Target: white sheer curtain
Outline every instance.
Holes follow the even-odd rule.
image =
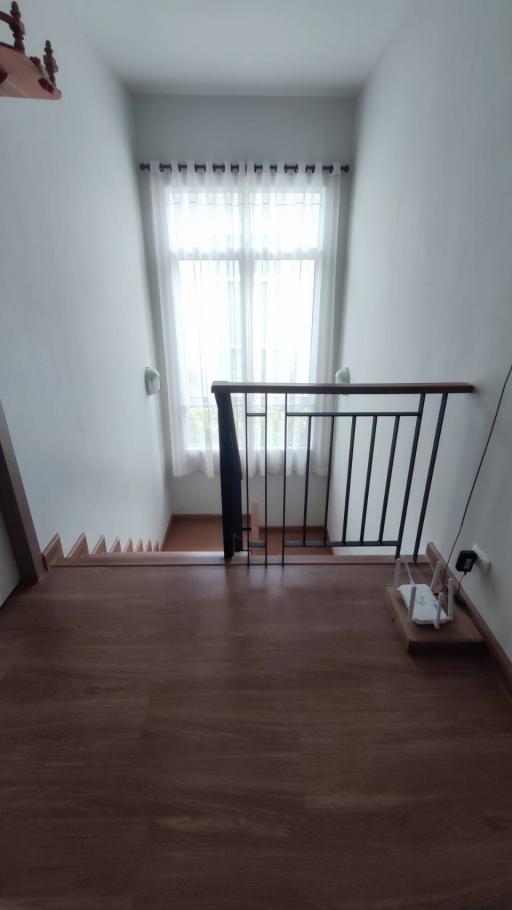
[[[287,382],[332,381],[333,367],[336,256],[341,174],[339,164],[328,174],[318,162],[313,172],[300,163],[297,172],[278,164],[277,173],[266,163],[261,170],[243,162],[233,171],[229,162],[221,169],[207,162],[206,169],[197,170],[191,161],[182,169],[173,161],[171,169],[161,172],[158,163],[151,163],[149,182],[155,291],[164,358],[164,407],[168,407],[173,470],[177,477],[200,470],[211,476],[218,468],[218,441],[216,403],[210,391],[213,380]],[[281,396],[268,396],[268,467],[271,472],[282,470],[284,429],[283,402]],[[287,473],[303,473],[305,462],[306,418],[288,419]],[[251,476],[264,468],[264,421],[256,417],[249,420],[249,466]],[[325,420],[313,420],[311,470],[325,472]],[[242,396],[233,396],[240,448],[246,447]],[[251,395],[248,403],[250,411],[263,411],[264,399]],[[288,406],[297,410],[313,402],[293,395]]]

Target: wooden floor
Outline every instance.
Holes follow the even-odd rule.
[[[222,516],[205,516],[198,519],[176,515],[173,520],[162,549],[169,551],[221,551],[223,547]],[[282,532],[280,528],[269,528],[268,533],[268,554],[273,555],[280,555],[282,550]],[[287,548],[287,553],[294,555],[305,553],[309,555],[332,555],[332,549],[308,547],[304,550],[293,548]],[[323,536],[323,530],[319,528],[310,528],[308,532],[308,540],[321,540]],[[301,536],[301,530],[295,527],[287,529],[287,539],[300,540]],[[264,541],[264,532],[261,528],[258,539]],[[254,548],[255,553],[263,551]]]
[[[512,711],[484,656],[410,657],[402,647],[385,606],[383,588],[390,579],[390,566],[318,566],[274,567],[55,568],[36,590],[11,598],[0,614],[0,910],[510,910],[512,903]]]

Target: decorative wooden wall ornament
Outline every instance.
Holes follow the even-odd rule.
[[[26,55],[24,42],[25,28],[17,1],[11,4],[10,14],[0,11],[0,21],[5,22],[11,30],[14,41],[13,46],[0,41],[0,96],[38,99],[55,100],[61,98],[61,93],[56,85],[55,73],[59,71],[54,57],[51,42],[47,39],[44,50],[43,61],[35,56],[30,57]]]

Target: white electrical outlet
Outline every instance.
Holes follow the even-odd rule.
[[[487,574],[491,567],[491,561],[488,556],[484,553],[478,545],[474,544],[472,548],[476,554],[477,558],[477,565],[483,574]]]

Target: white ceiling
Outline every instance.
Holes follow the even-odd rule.
[[[411,0],[143,0],[68,0],[82,25],[116,73],[134,90],[191,94],[354,95],[363,84],[400,23]]]

